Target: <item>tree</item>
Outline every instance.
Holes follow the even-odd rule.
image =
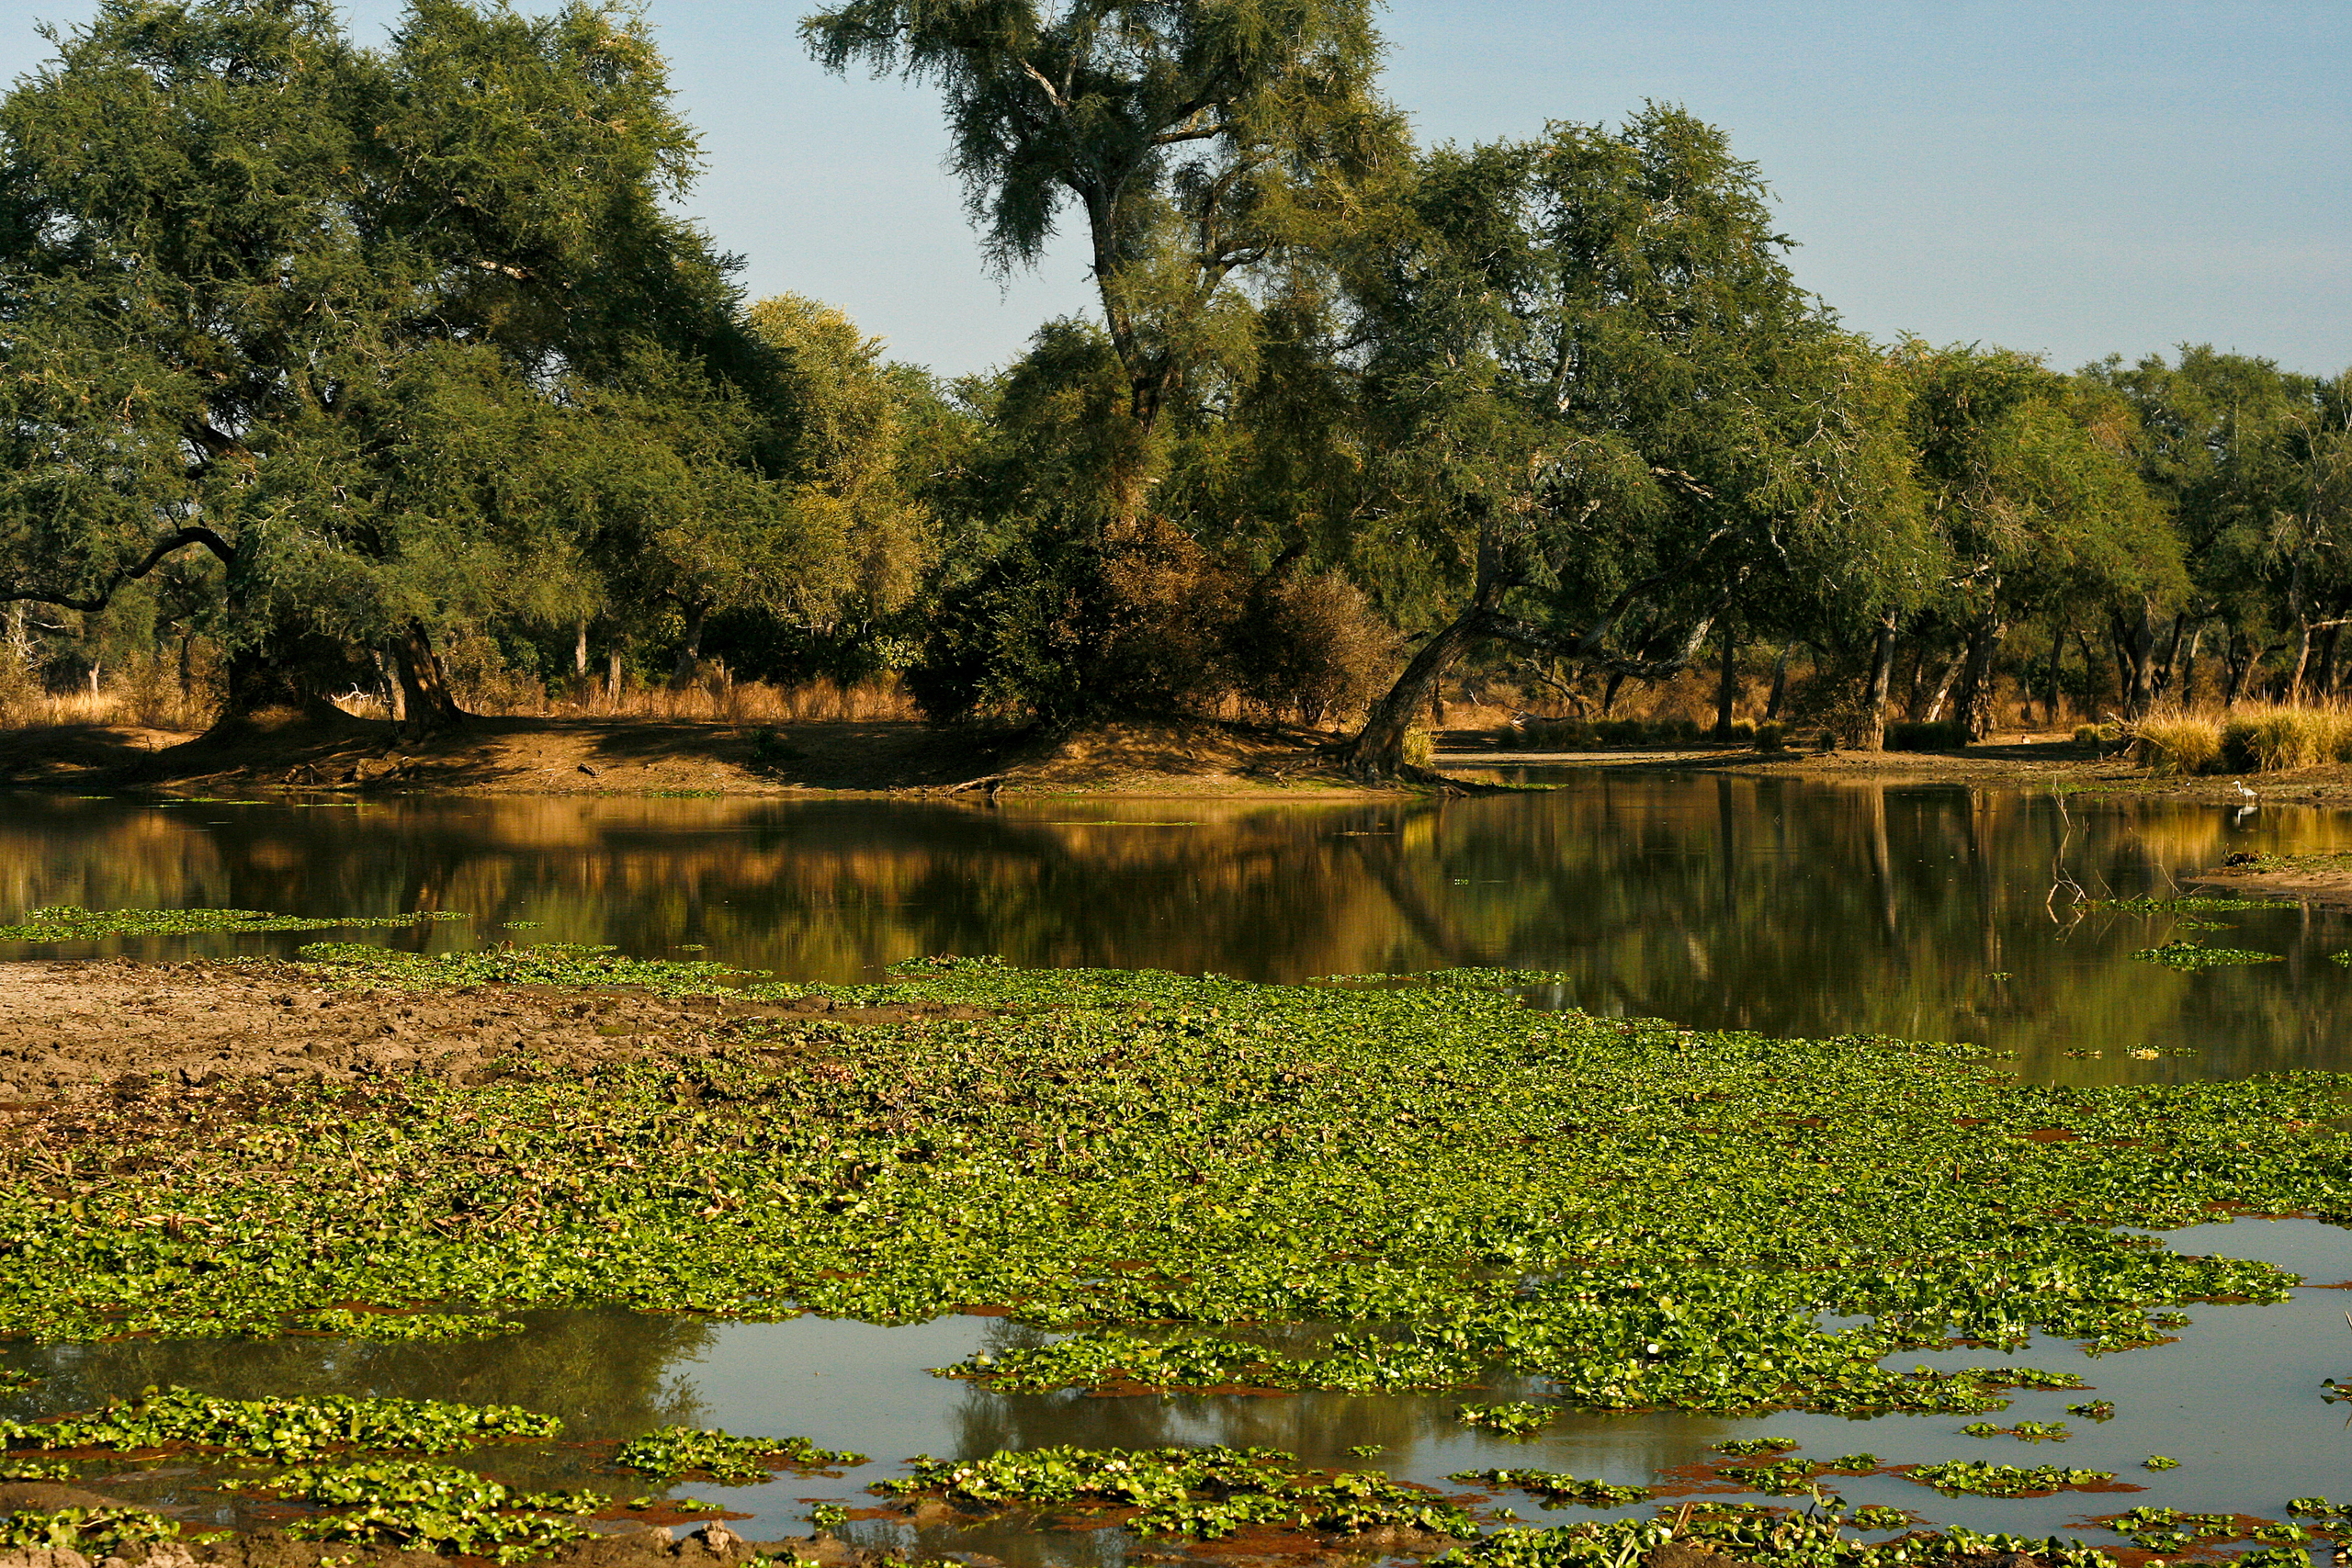
[[[1979,739],[1989,722],[1994,660],[2009,626],[2022,617],[2062,604],[2146,621],[2184,587],[2177,539],[2138,477],[2133,449],[2137,424],[2125,400],[2103,386],[2052,372],[2033,355],[1969,345],[1937,349],[1910,339],[1893,356],[1913,389],[1911,429],[1917,477],[1927,516],[1952,565],[1939,601],[1962,639],[1955,714],[1965,739]],[[2136,690],[2130,698],[2135,714],[2145,708],[2147,694]]]
[[[1542,141],[1439,151],[1423,163],[1412,198],[1415,223],[1363,287],[1365,372],[1391,506],[1457,585],[1442,616],[1348,750],[1352,767],[1375,776],[1397,771],[1406,728],[1446,668],[1473,646],[1497,639],[1613,672],[1658,677],[1686,667],[1718,617],[1754,577],[1872,535],[1906,538],[1905,461],[1874,355],[1817,310],[1792,279],[1756,168],[1733,157],[1723,133],[1678,110],[1650,106],[1618,129],[1559,124]]]
[[[279,702],[312,702],[355,649],[392,644],[416,722],[456,716],[432,648],[435,623],[498,576],[517,583],[546,538],[505,497],[538,465],[524,445],[563,387],[588,387],[628,367],[647,337],[733,374],[757,359],[731,321],[734,297],[722,261],[663,205],[692,178],[695,141],[671,109],[662,64],[640,21],[613,6],[577,3],[539,20],[449,0],[415,0],[388,51],[355,48],[323,0],[102,0],[96,17],[0,103],[0,335],[10,365],[8,468],[0,484],[0,599],[92,607],[187,551],[217,558],[232,714]]]
[[[1380,47],[1367,0],[855,0],[806,18],[802,36],[827,68],[842,72],[853,62],[936,83],[945,99],[957,171],[991,264],[1003,270],[1034,263],[1069,208],[1085,222],[1105,341],[1121,385],[1117,419],[1103,424],[1102,513],[1114,527],[1132,527],[1148,504],[1162,417],[1206,370],[1248,380],[1259,350],[1256,310],[1238,284],[1326,243],[1351,209],[1354,185],[1392,162],[1403,145],[1400,121],[1373,91]]]

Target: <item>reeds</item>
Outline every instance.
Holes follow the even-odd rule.
[[[2352,709],[2277,705],[2243,707],[2223,715],[2172,713],[2154,716],[2133,726],[2133,761],[2156,772],[2172,774],[2274,772],[2352,761]]]

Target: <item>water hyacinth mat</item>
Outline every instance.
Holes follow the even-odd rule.
[[[18,1122],[0,1196],[0,1331],[32,1341],[266,1337],[371,1310],[494,1315],[570,1304],[767,1319],[801,1312],[897,1325],[982,1306],[1060,1337],[938,1369],[1000,1393],[1237,1390],[1434,1391],[1488,1404],[1498,1379],[1559,1410],[1980,1416],[2006,1409],[2014,1390],[2080,1381],[2044,1365],[1899,1370],[1896,1352],[2065,1345],[2106,1353],[2162,1343],[2183,1303],[2283,1301],[2296,1276],[2272,1264],[2179,1253],[2113,1227],[2177,1228],[2225,1212],[2339,1218],[2350,1209],[2342,1075],[2301,1073],[2222,1083],[2091,1088],[2023,1085],[1974,1049],[1861,1038],[1799,1042],[1532,1010],[1473,973],[1397,988],[1257,986],[1149,973],[1019,970],[982,961],[931,961],[839,999],[902,1004],[890,1022],[752,1017],[595,1064],[514,1057],[466,1085],[419,1076],[343,1086],[243,1086]],[[417,987],[497,982],[497,959],[314,948],[311,982]],[[719,988],[704,965],[635,964],[631,980],[682,991]],[[808,988],[758,986],[729,996],[790,998]],[[923,1017],[924,1001],[983,1017]]]

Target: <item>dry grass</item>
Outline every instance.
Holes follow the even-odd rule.
[[[175,686],[133,685],[58,694],[33,691],[12,693],[0,705],[0,728],[25,729],[83,728],[140,728],[178,733],[198,733],[211,721],[211,705],[203,699],[187,697]]]
[[[2148,717],[2132,728],[2134,761],[2161,773],[2180,774],[2283,771],[2352,761],[2352,709],[2335,706],[2265,705],[2244,706],[2227,713],[2164,713]]]

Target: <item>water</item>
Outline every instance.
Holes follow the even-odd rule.
[[[878,981],[892,962],[933,952],[997,953],[1018,964],[1147,966],[1276,980],[1476,964],[1558,971],[1568,977],[1539,1002],[1802,1036],[1860,1031],[1978,1042],[2017,1053],[2028,1077],[2104,1083],[2352,1066],[2348,917],[2304,906],[2207,916],[2228,929],[2184,932],[2179,918],[2076,913],[2073,896],[2169,896],[2233,850],[2352,846],[2352,821],[2275,806],[2241,821],[2226,807],[1968,789],[1616,773],[1584,774],[1557,791],[1440,802],[1033,801],[995,808],[936,802],[594,798],[422,800],[329,805],[0,796],[0,915],[44,904],[238,907],[317,916],[463,909],[471,922],[346,935],[436,948],[489,940],[608,942],[631,953],[710,958],[796,979]],[[743,1325],[583,1311],[529,1314],[526,1335],[469,1347],[364,1347],[322,1340],[8,1348],[6,1359],[51,1374],[16,1410],[61,1410],[167,1381],[232,1393],[349,1392],[515,1403],[564,1415],[574,1437],[621,1436],[670,1421],[803,1436],[877,1457],[842,1478],[685,1489],[750,1513],[752,1537],[803,1529],[809,1498],[845,1502],[915,1452],[963,1455],[1044,1444],[1261,1443],[1441,1485],[1447,1472],[1509,1464],[1644,1483],[1733,1435],[1788,1436],[1816,1459],[1866,1448],[1887,1462],[1963,1458],[2109,1469],[2145,1492],[2033,1500],[1949,1499],[1891,1477],[1831,1481],[1849,1501],[1908,1507],[1935,1521],[2043,1534],[2140,1503],[2277,1516],[2288,1496],[2341,1491],[2352,1435],[2318,1384],[2352,1371],[2351,1292],[2352,1235],[2300,1220],[2199,1227],[2172,1245],[2281,1262],[2312,1281],[2281,1307],[2197,1307],[2176,1345],[2089,1360],[2067,1345],[1896,1357],[1951,1368],[2002,1359],[2084,1372],[2098,1392],[2020,1392],[1998,1420],[2066,1420],[2066,1444],[1964,1438],[1962,1417],[1569,1416],[1524,1443],[1464,1431],[1453,1395],[1111,1398],[995,1395],[925,1371],[1035,1334],[999,1318],[953,1317],[899,1329],[817,1319]],[[849,1528],[866,1542],[988,1552],[1019,1564],[1116,1560],[1125,1537],[903,1531],[876,1521]],[[0,946],[0,956],[288,953],[312,935],[126,940],[68,949]],[[2278,964],[2182,975],[2128,956],[2176,935],[2282,954]],[[195,1474],[154,1474],[127,1488],[212,1518],[236,1517]],[[498,1455],[499,1473],[546,1484],[590,1480],[573,1450]],[[2119,1417],[2097,1425],[2063,1410],[2091,1396],[2114,1400]],[[1532,1521],[1595,1517],[1509,1499]],[[2139,1468],[2153,1452],[2182,1461],[2166,1473]]]
[[[2352,847],[2352,819],[2305,808],[2269,806],[2240,824],[2230,808],[2162,800],[2079,799],[1934,784],[1832,785],[1777,779],[1593,772],[1558,791],[1452,801],[1301,804],[1062,798],[989,808],[942,802],[603,797],[431,799],[300,805],[7,796],[0,804],[0,913],[57,902],[96,907],[242,907],[314,916],[461,910],[473,919],[416,932],[345,932],[367,941],[467,946],[483,940],[605,942],[634,954],[712,958],[798,980],[876,981],[891,963],[932,953],[997,953],[1021,964],[1144,966],[1272,980],[1487,963],[1565,972],[1553,1004],[1802,1037],[1862,1032],[1975,1042],[2017,1052],[2028,1075],[2093,1082],[2352,1064],[2352,974],[2327,959],[2352,946],[2352,917],[2302,907],[2211,916],[2228,929],[2188,933],[2211,943],[2280,953],[2282,963],[2184,975],[2127,957],[2181,932],[2174,917],[2074,914],[2072,886],[2096,897],[2165,896],[2233,850]],[[131,940],[66,952],[288,952],[313,935]],[[0,943],[0,958],[60,951]]]

